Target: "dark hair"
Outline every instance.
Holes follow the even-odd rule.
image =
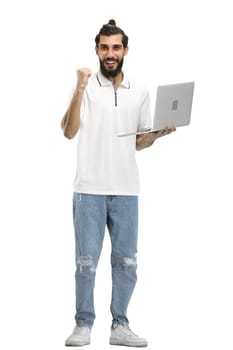
[[[100,40],[100,36],[102,35],[109,36],[117,34],[121,34],[122,36],[122,43],[125,49],[127,47],[128,43],[128,37],[121,28],[117,27],[116,24],[115,20],[111,19],[110,19],[108,23],[108,24],[103,25],[98,34],[96,35],[95,40],[96,46],[98,46]]]

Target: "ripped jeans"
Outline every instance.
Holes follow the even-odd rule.
[[[94,296],[95,274],[102,248],[106,225],[108,229],[111,241],[112,290],[111,309],[113,324],[117,323],[122,324],[128,323],[127,314],[127,308],[135,286],[137,279],[136,271],[137,267],[136,253],[137,253],[138,227],[138,196],[124,196],[98,195],[82,194],[75,192],[73,198],[73,216],[75,233],[76,253],[76,312],[75,319],[77,325],[92,327],[95,319]]]

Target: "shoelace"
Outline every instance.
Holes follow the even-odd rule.
[[[78,327],[76,327],[74,331],[75,334],[80,335],[81,334],[82,336],[84,332],[85,335],[86,331],[86,327],[80,326]]]
[[[132,331],[129,327],[128,325],[120,325],[120,326],[124,332],[128,334],[128,335],[135,336],[136,336],[136,334],[132,332]]]

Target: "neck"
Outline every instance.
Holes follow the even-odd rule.
[[[119,72],[115,77],[110,77],[108,78],[112,83],[115,87],[119,86],[123,79],[123,72]]]

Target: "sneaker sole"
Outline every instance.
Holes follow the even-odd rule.
[[[116,339],[110,339],[109,344],[112,345],[122,346],[135,347],[147,347],[148,345],[148,343],[137,343],[135,344],[136,343],[125,342],[127,341],[123,342],[122,340],[122,342]]]
[[[78,347],[88,345],[90,344],[90,339],[89,341],[77,342],[73,341],[69,341],[65,342],[65,346],[70,347]]]

